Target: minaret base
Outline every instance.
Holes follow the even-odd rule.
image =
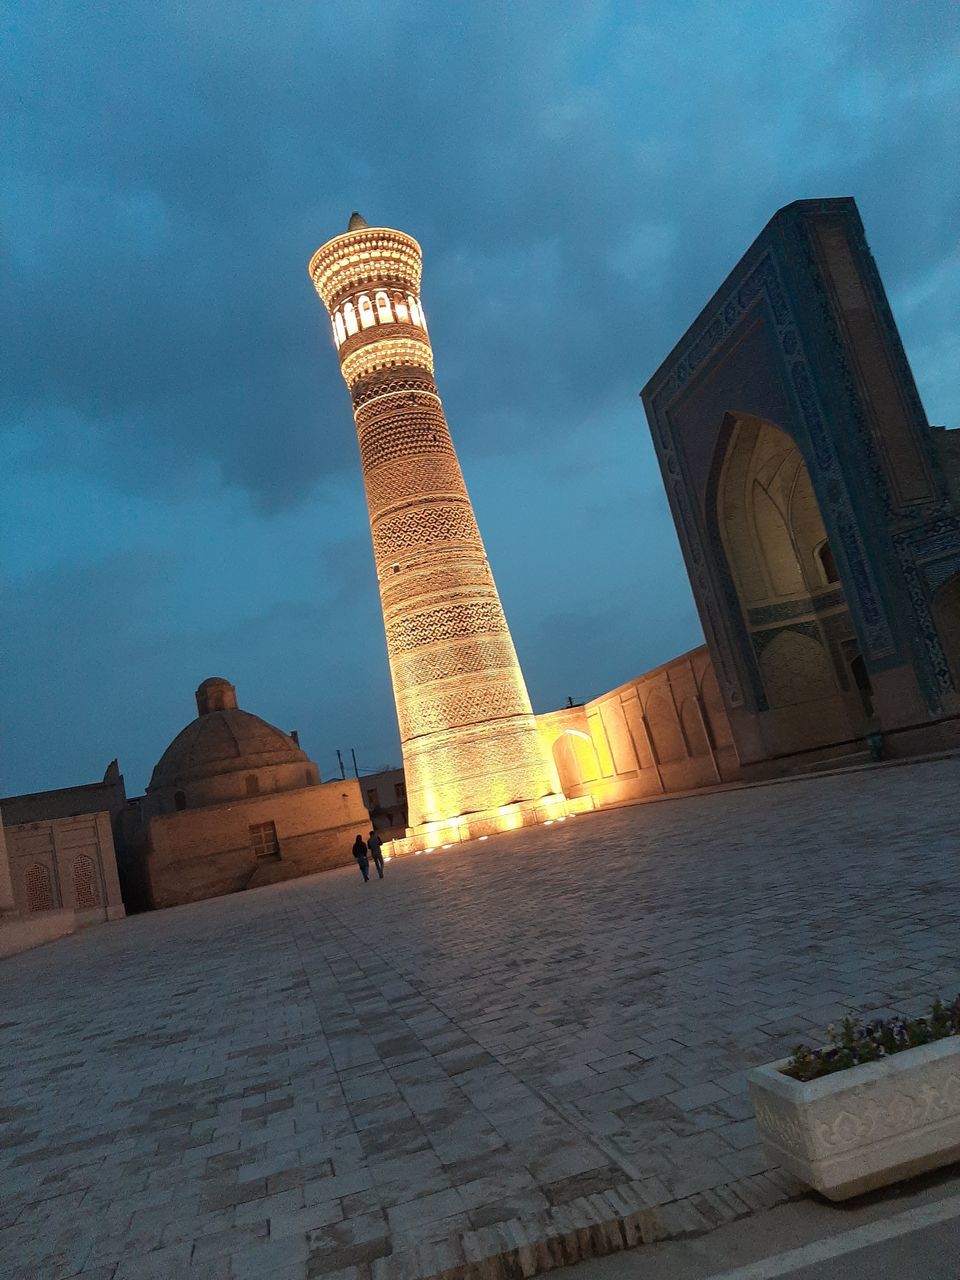
[[[452,850],[456,847],[522,828],[556,823],[596,809],[592,795],[568,800],[560,793],[534,800],[522,801],[440,822],[427,823],[415,828],[408,828],[405,837],[393,840],[384,846],[387,856],[393,858]]]

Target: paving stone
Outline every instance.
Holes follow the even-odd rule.
[[[0,1274],[80,1272],[240,1279],[422,1280],[431,1271],[447,1280],[507,1280],[667,1234],[697,1231],[798,1194],[799,1188],[758,1146],[744,1077],[749,1066],[787,1054],[800,1034],[822,1039],[824,1022],[849,1010],[917,1012],[959,984],[953,915],[960,881],[952,819],[960,762],[952,760],[731,791],[619,810],[392,865],[389,894],[364,898],[348,869],[84,932],[4,964],[4,1016],[0,1040]],[[518,876],[518,861],[550,867],[533,885]]]

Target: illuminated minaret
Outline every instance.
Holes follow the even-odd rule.
[[[477,834],[500,813],[508,826],[535,820],[557,802],[555,772],[542,751],[529,698],[435,385],[433,353],[419,296],[423,253],[415,239],[397,230],[371,227],[355,213],[346,232],[323,245],[310,260],[309,274],[330,315],[342,373],[350,391],[357,430],[405,769],[410,827],[415,832],[458,821],[461,834]]]

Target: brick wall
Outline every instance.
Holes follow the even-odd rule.
[[[737,779],[740,767],[707,648],[703,645],[583,705],[536,717],[545,749],[553,756],[567,798],[592,795],[599,805],[617,803],[653,795],[689,790]]]
[[[53,820],[11,825],[5,831],[16,909],[23,914],[65,908],[75,910],[79,925],[124,917],[125,913],[121,898],[109,813],[103,812]]]
[[[267,860],[258,859],[251,843],[250,827],[274,823],[283,870],[303,875],[352,862],[351,845],[358,832],[366,837],[370,825],[357,780],[350,779],[306,787],[300,790],[261,795],[233,803],[154,816],[149,821],[146,873],[154,906],[163,907],[242,890]]]

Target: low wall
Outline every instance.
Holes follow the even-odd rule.
[[[739,779],[740,768],[728,720],[706,646],[701,646],[583,705],[536,717],[545,750],[552,756],[566,797],[592,796],[598,805],[618,804],[652,796],[693,790]]]
[[[75,931],[77,926],[76,913],[69,909],[56,909],[17,916],[0,917],[0,958],[4,958],[71,934]]]

